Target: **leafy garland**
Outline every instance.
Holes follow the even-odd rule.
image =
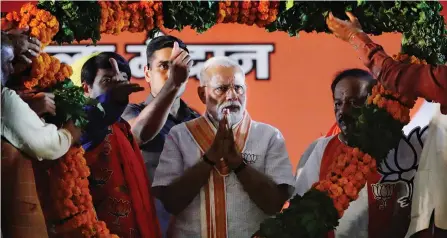
[[[199,32],[204,32],[217,23],[238,23],[251,25],[255,23],[260,27],[264,27],[269,31],[285,31],[294,37],[299,31],[314,32],[328,32],[325,19],[330,11],[337,17],[345,18],[344,11],[351,11],[358,17],[366,33],[378,35],[384,32],[403,32],[402,52],[412,56],[404,59],[414,59],[409,63],[422,63],[418,58],[426,60],[429,64],[444,64],[447,53],[447,32],[443,18],[439,13],[443,7],[437,2],[367,2],[363,1],[351,2],[309,2],[245,1],[238,3],[227,1],[164,1],[148,1],[123,3],[113,2],[94,2],[60,1],[56,2],[40,1],[39,8],[50,11],[61,22],[63,31],[58,31],[54,40],[59,43],[70,43],[74,40],[91,39],[94,43],[101,38],[99,33],[110,33],[117,34],[126,30],[133,32],[147,30],[153,33],[164,27],[181,30],[188,25]],[[409,120],[409,110],[414,104],[414,99],[409,99],[385,90],[381,85],[376,85],[364,106],[357,111],[358,115],[354,131],[348,140],[348,145],[340,148],[325,179],[318,182],[302,197],[297,195],[291,200],[289,208],[275,217],[262,222],[258,237],[320,237],[338,225],[338,220],[349,206],[349,202],[356,199],[361,188],[365,185],[367,176],[376,170],[376,166],[398,142],[401,134],[402,128]],[[79,97],[75,90],[69,90],[73,86],[67,86],[57,95],[68,100],[65,94]],[[370,143],[380,138],[381,144]],[[80,12],[81,9],[89,8],[89,12]],[[80,105],[86,101],[79,100],[77,104]],[[396,60],[406,61],[398,56]],[[132,18],[132,13],[139,17]]]

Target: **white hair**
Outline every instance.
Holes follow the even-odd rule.
[[[204,86],[207,82],[209,79],[207,74],[207,70],[218,66],[228,68],[234,68],[239,72],[245,77],[244,71],[243,70],[241,66],[235,61],[228,57],[224,56],[217,56],[209,59],[205,62],[199,73],[198,78],[200,82],[200,86]]]

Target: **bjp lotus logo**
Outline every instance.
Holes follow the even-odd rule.
[[[374,198],[380,202],[379,209],[381,210],[385,209],[387,205],[387,201],[392,198],[392,197],[394,190],[395,184],[385,184],[377,183],[375,184],[371,184],[372,188],[372,192],[374,196]]]
[[[131,205],[130,201],[124,200],[123,199],[109,198],[109,203],[110,201],[109,208],[109,213],[117,217],[115,221],[113,223],[117,225],[120,225],[119,219],[122,217],[127,217],[131,211]]]
[[[407,137],[403,137],[399,144],[387,157],[378,167],[378,171],[383,176],[379,183],[401,183],[405,184],[407,192],[404,196],[400,197],[397,201],[402,208],[408,206],[411,202],[413,191],[413,181],[418,168],[420,156],[422,152],[423,144],[422,136],[427,133],[427,129],[422,129],[419,126],[410,132]]]
[[[97,171],[89,178],[89,182],[90,182],[92,186],[96,186],[100,187],[105,185],[110,178],[113,173],[113,171],[108,169],[102,169],[98,171]]]

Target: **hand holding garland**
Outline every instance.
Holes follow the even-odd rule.
[[[381,46],[376,44],[361,30],[361,26],[356,17],[347,11],[350,21],[344,21],[337,18],[330,14],[327,20],[327,24],[330,30],[339,38],[352,44],[363,62],[386,88],[410,98],[422,97],[428,100],[441,103],[441,112],[447,115],[447,65],[441,65],[436,66],[420,64],[409,64],[394,60],[386,54]]]

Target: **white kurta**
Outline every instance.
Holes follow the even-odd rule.
[[[1,135],[8,140],[11,144],[31,157],[39,159],[57,159],[64,155],[67,152],[71,145],[71,136],[70,132],[64,129],[58,130],[56,126],[52,124],[45,124],[32,109],[13,90],[3,87],[1,94]]]
[[[283,136],[278,129],[263,123],[252,121],[252,123],[244,150],[242,152],[244,157],[250,166],[267,175],[277,184],[288,184],[293,189],[294,180],[292,172],[292,168],[286,148]],[[184,123],[172,128],[166,140],[164,148],[160,158],[160,162],[155,172],[155,176],[152,185],[153,187],[164,186],[171,184],[173,180],[181,176],[185,171],[193,166],[200,161],[200,150]],[[227,224],[228,238],[245,238],[249,237],[258,230],[262,221],[268,217],[265,213],[254,204],[251,200],[234,173],[230,173],[225,179],[226,193]],[[200,195],[198,194],[184,211],[176,216],[174,225],[172,228],[174,238],[199,238],[201,233],[200,208]]]
[[[426,129],[422,130],[416,127],[406,138],[401,141],[396,149],[390,152],[385,161],[378,166],[379,171],[382,175],[381,183],[397,183],[401,182],[407,184],[407,194],[398,200],[401,207],[408,206],[411,197],[413,177],[416,172],[419,155],[421,154]],[[321,164],[326,147],[333,136],[329,137],[323,137],[311,144],[301,158],[300,163],[297,169],[295,185],[295,194],[302,195],[310,189],[313,184],[319,180]],[[359,198],[351,203],[349,207],[339,221],[339,225],[336,229],[335,234],[337,238],[368,238],[368,193],[366,185],[359,193]]]
[[[447,115],[441,115],[438,104],[436,114],[429,125],[429,129],[419,165],[418,171],[415,178],[415,186],[411,210],[411,222],[406,237],[409,237],[419,231],[429,228],[431,216],[434,210],[434,223],[436,227],[447,230]]]

